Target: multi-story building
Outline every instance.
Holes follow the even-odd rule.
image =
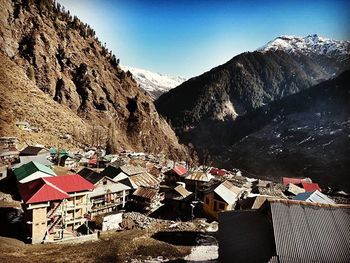
[[[89,201],[88,194],[94,189],[94,185],[89,182],[77,174],[70,174],[61,176],[40,178],[30,182],[18,185],[19,191],[23,201],[23,211],[24,209],[28,236],[32,243],[40,243],[44,241],[52,241],[74,236],[76,235],[76,230],[86,222],[91,205]]]

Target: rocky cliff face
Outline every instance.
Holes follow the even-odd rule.
[[[181,156],[185,155],[185,149],[178,144],[176,136],[163,118],[159,116],[150,97],[138,87],[131,74],[120,69],[118,59],[100,43],[92,29],[75,17],[71,17],[62,7],[50,1],[17,1],[1,0],[0,20],[1,82],[1,135],[22,135],[14,127],[14,121],[19,120],[27,120],[41,129],[43,140],[60,137],[64,133],[68,133],[74,136],[72,143],[63,141],[60,143],[103,144],[109,139],[116,140],[119,147],[169,154],[173,156]],[[31,135],[25,134],[26,139],[35,141],[35,134]],[[57,116],[47,113],[47,111],[56,112]]]

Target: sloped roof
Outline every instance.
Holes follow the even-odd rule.
[[[119,168],[112,166],[108,166],[100,173],[104,176],[106,176],[113,179],[115,177],[121,172]]]
[[[147,172],[143,172],[143,173],[135,175],[129,177],[134,187],[134,188],[141,187],[155,187],[159,185],[161,181],[159,179],[152,175]]]
[[[295,195],[297,195],[301,193],[304,193],[305,191],[306,190],[294,184],[290,183],[289,183],[287,187],[287,191]]]
[[[33,156],[19,156],[20,160],[20,163],[13,164],[11,168],[14,169],[18,168],[24,164],[26,164],[32,161],[39,163],[46,166],[51,166],[54,164],[52,163],[46,159],[46,157],[42,155],[37,155]]]
[[[350,217],[350,206],[315,205],[311,203],[291,201],[280,201],[275,200],[269,201],[271,209],[273,224],[272,223],[276,247],[277,255],[282,262],[350,262],[350,231],[349,227]]]
[[[68,193],[84,191],[90,190],[94,189],[94,185],[82,177],[78,174],[67,174],[69,175],[65,175],[52,177],[45,178],[45,180],[55,185],[64,191]]]
[[[212,176],[212,175],[202,172],[194,172],[190,174],[185,177],[185,179],[189,180],[205,182],[209,182],[211,180]]]
[[[191,192],[189,192],[186,188],[181,185],[179,185],[175,187],[174,190],[178,193],[184,198],[185,198],[193,193]]]
[[[76,173],[78,174],[90,182],[94,184],[95,184],[101,180],[104,176],[103,174],[96,172],[93,170],[88,168],[84,168],[78,172]]]
[[[37,162],[32,161],[28,163],[23,165],[20,167],[14,170],[14,173],[18,182],[25,178],[38,171],[40,171],[49,175],[55,176],[56,175],[53,170],[46,166]]]
[[[119,167],[121,170],[121,171],[130,176],[133,175],[139,174],[145,172],[145,169],[139,166],[129,165],[123,165]]]
[[[176,166],[171,170],[174,172],[178,175],[181,176],[187,173],[188,172],[187,168],[180,165]]]
[[[156,197],[158,192],[157,190],[144,187],[140,187],[132,194],[135,196],[141,197],[146,199],[150,200]]]
[[[19,155],[22,156],[28,156],[37,155],[41,152],[42,153],[48,153],[50,152],[46,149],[41,147],[31,146],[27,146],[26,148],[21,151],[20,151]]]
[[[213,175],[224,176],[226,173],[226,171],[222,169],[214,168],[213,167],[210,171],[211,174]]]
[[[317,191],[315,190],[321,191],[321,190],[318,184],[316,183],[302,182],[302,185],[306,192],[310,192]]]
[[[313,192],[309,192],[301,193],[294,197],[293,200],[296,200],[310,202],[316,203],[331,204],[335,204],[335,202],[327,196],[317,190]]]
[[[225,202],[229,204],[233,204],[237,201],[238,197],[243,190],[235,186],[230,182],[228,181],[226,181],[222,183],[217,187],[215,188],[214,192],[222,198]]]
[[[303,182],[312,182],[307,178],[296,178],[284,177],[282,178],[283,184],[287,186],[290,183],[297,184],[301,184]]]
[[[28,204],[45,202],[55,200],[63,200],[61,199],[69,198],[69,195],[61,189],[51,183],[47,181],[43,178],[39,178],[39,179],[23,184],[19,184],[18,186],[19,192],[23,201]]]

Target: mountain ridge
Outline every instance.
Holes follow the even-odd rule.
[[[176,77],[154,72],[144,69],[134,67],[124,66],[121,67],[126,71],[130,71],[133,75],[134,78],[141,88],[147,92],[153,99],[157,99],[161,95],[167,92],[171,89],[174,88],[187,80],[180,76],[176,76]]]
[[[98,40],[93,29],[76,17],[72,17],[60,4],[50,0],[42,1],[17,1],[1,0],[0,21],[0,35],[1,69],[3,73],[1,85],[2,100],[0,104],[1,110],[1,136],[18,136],[21,143],[57,144],[80,147],[89,146],[103,146],[110,140],[119,149],[126,149],[166,154],[175,158],[182,158],[186,153],[186,149],[179,144],[173,131],[163,118],[159,116],[150,97],[138,87],[131,74],[120,69],[119,59]],[[39,133],[24,133],[15,127],[15,120],[26,120],[40,129]],[[31,90],[32,103],[27,100],[25,87]],[[48,111],[56,112],[56,116],[39,109],[31,105],[39,105]],[[66,134],[72,135],[72,140],[63,139]],[[64,120],[67,115],[70,119]]]

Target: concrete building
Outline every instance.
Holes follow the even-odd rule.
[[[88,198],[88,194],[94,189],[93,185],[77,174],[71,174],[62,176],[41,178],[22,184],[18,185],[19,192],[23,201],[23,211],[24,209],[28,238],[33,243],[40,243],[46,241],[52,241],[75,236],[77,229],[86,222],[91,205]]]

